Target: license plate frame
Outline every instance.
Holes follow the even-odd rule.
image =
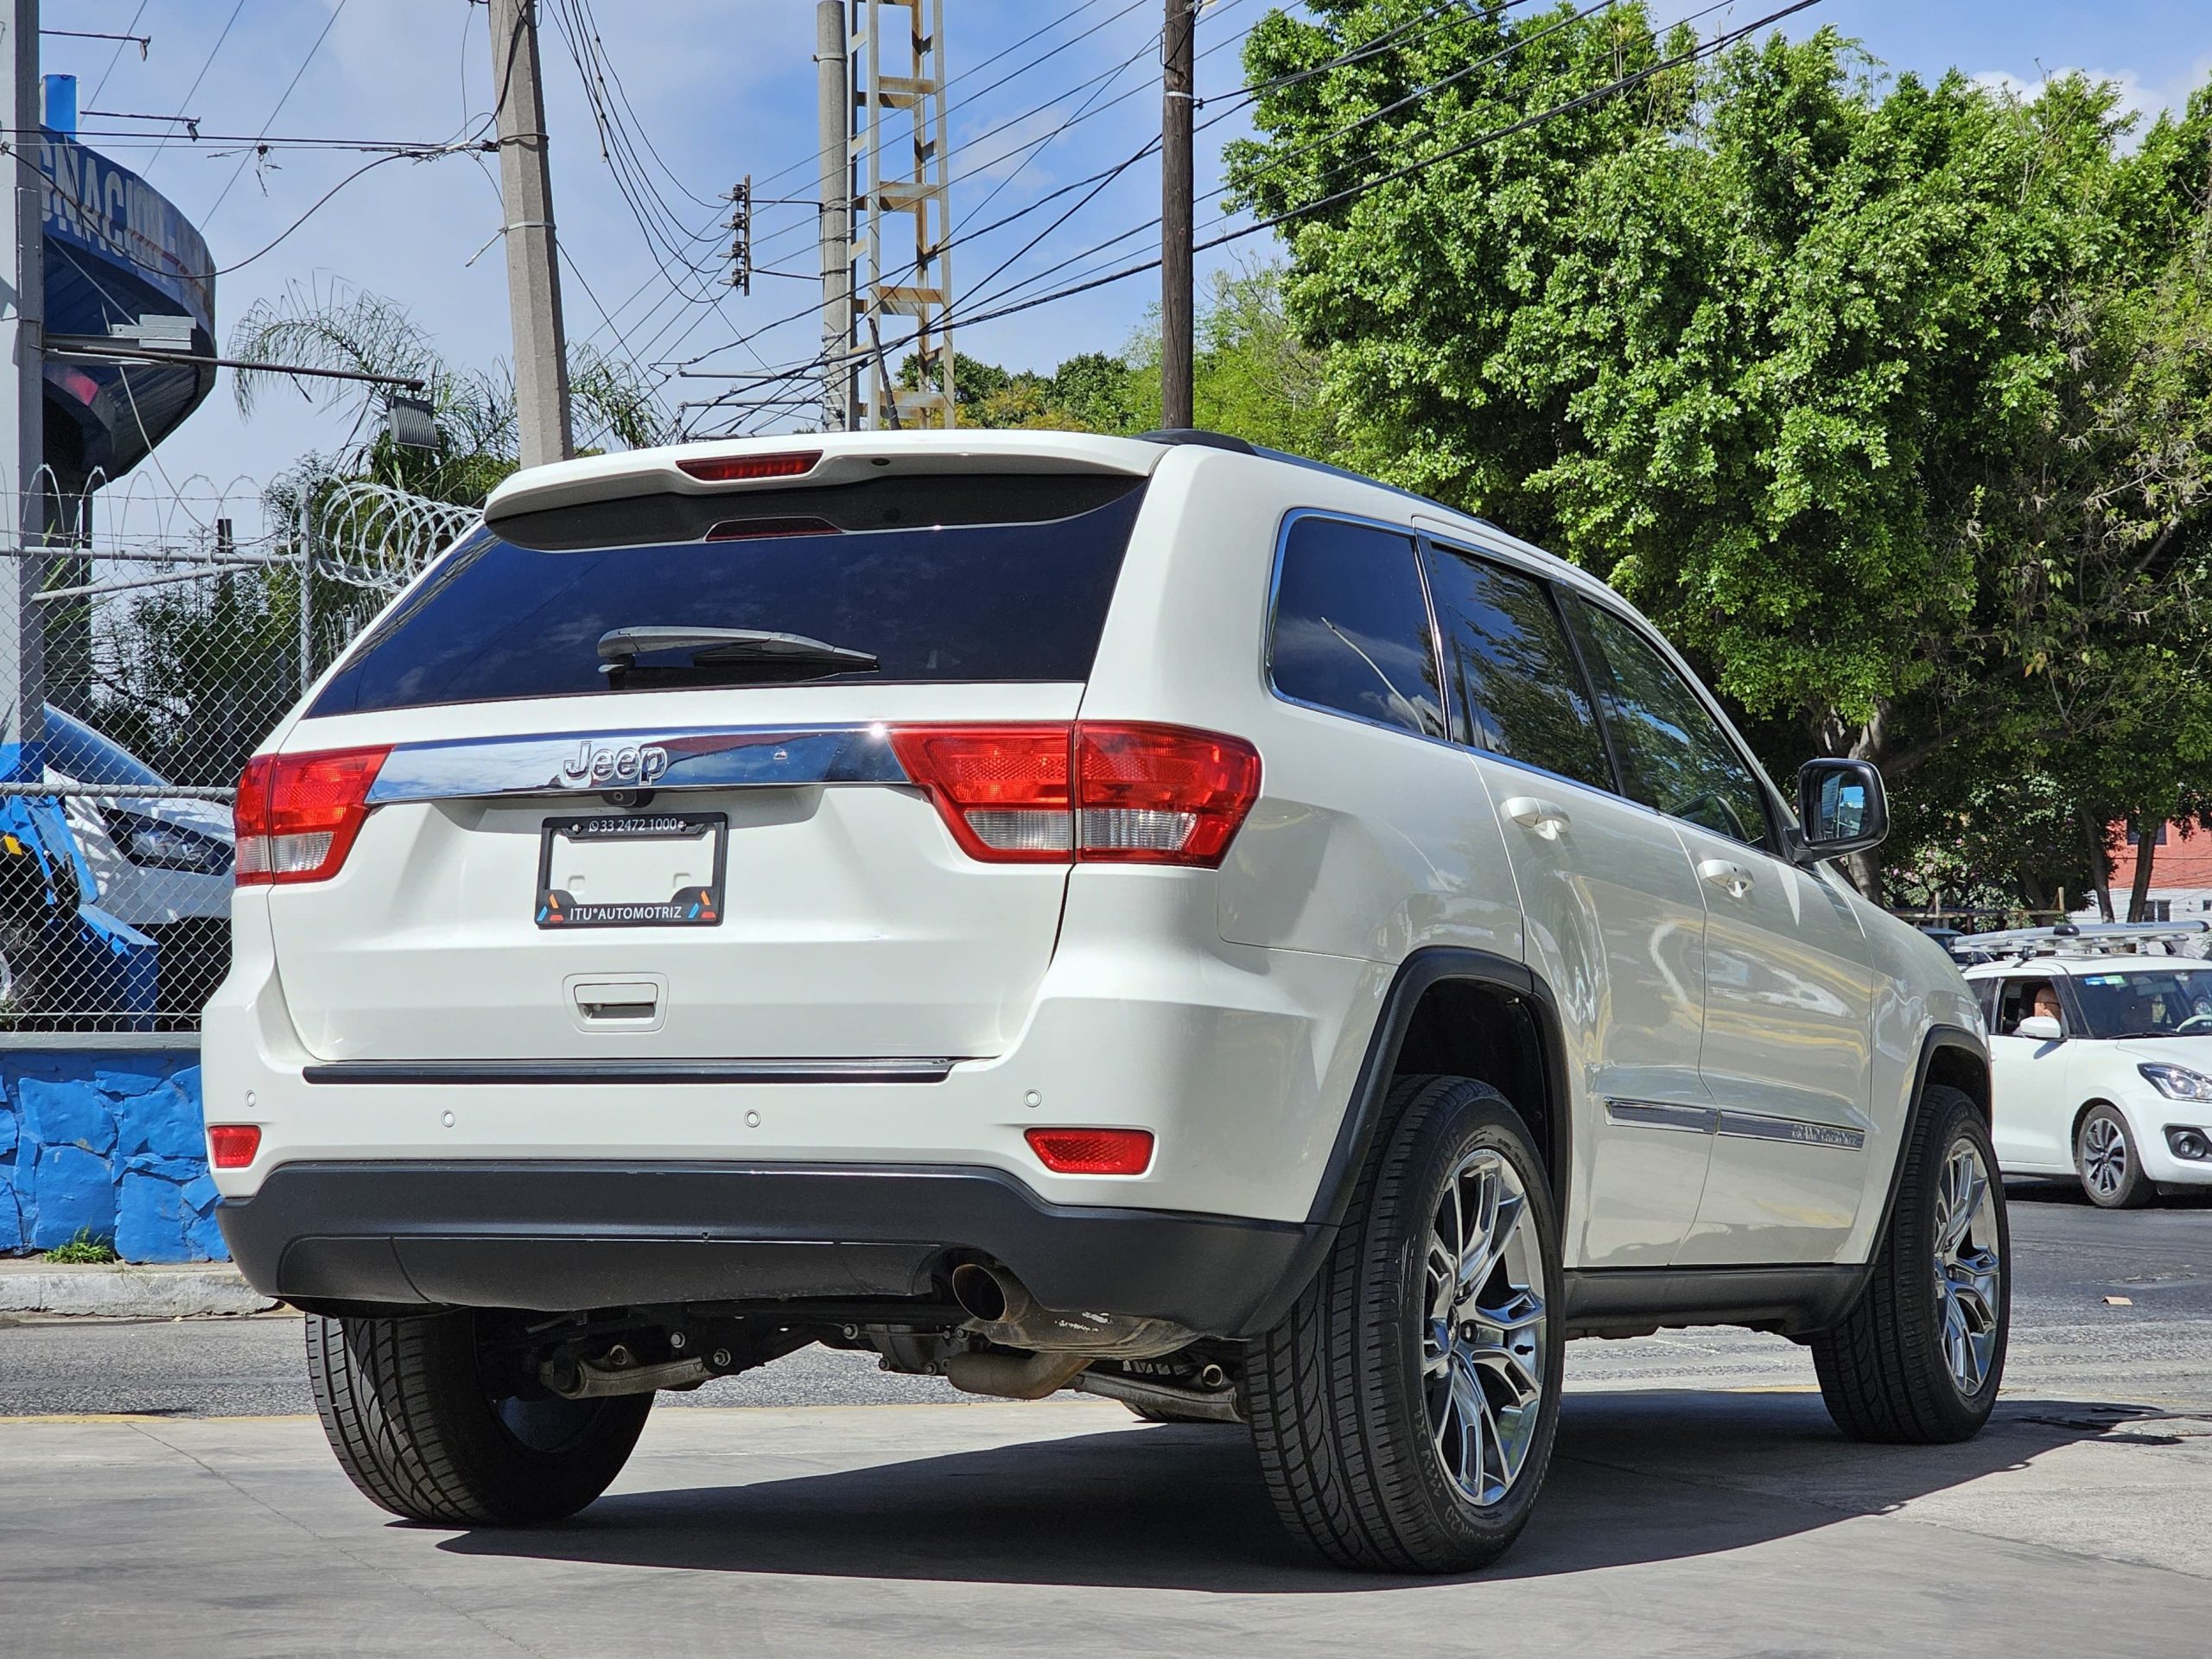
[[[728,832],[728,814],[710,812],[645,812],[641,813],[577,813],[544,819],[542,827],[536,909],[537,925],[543,931],[608,927],[719,927],[725,906]],[[702,836],[711,838],[709,882],[680,887],[664,901],[651,895],[638,899],[576,899],[572,893],[553,887],[556,842],[608,845],[696,841]]]

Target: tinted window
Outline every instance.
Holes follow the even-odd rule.
[[[81,785],[104,786],[130,785],[167,788],[167,780],[136,756],[50,703],[47,706],[44,740],[47,765],[54,772]]]
[[[1611,789],[1613,780],[1580,668],[1545,584],[1471,555],[1435,547],[1429,556],[1431,586],[1454,698],[1456,739],[1600,788]]]
[[[2072,982],[2083,1014],[2088,1036],[2102,1039],[2206,1034],[2212,1032],[2212,969],[2192,967],[2155,971],[2117,972],[2076,975]]]
[[[1010,481],[988,477],[894,480],[836,489],[741,492],[537,513],[458,543],[407,605],[366,636],[314,707],[315,715],[461,701],[579,695],[620,689],[832,679],[871,682],[1081,681],[1089,674],[1142,493],[1140,480],[1031,476]],[[823,673],[819,666],[693,664],[689,647],[639,658],[637,672],[602,675],[597,642],[609,630],[643,626],[746,629],[798,635],[876,656],[876,670]],[[640,541],[617,519],[647,527],[664,539]]]
[[[2053,981],[2048,979],[2013,976],[2001,980],[1993,1030],[1999,1034],[2013,1035],[2020,1020],[2035,1014],[2037,996],[2063,1003]]]
[[[1294,523],[1282,553],[1270,662],[1274,685],[1285,696],[1433,737],[1445,734],[1441,696],[1414,543],[1407,536],[1324,518],[1306,517]]]
[[[1566,601],[1581,632],[1586,655],[1629,795],[1649,806],[1745,844],[1764,845],[1769,840],[1764,794],[1754,774],[1691,686],[1635,628],[1612,613],[1569,594]]]

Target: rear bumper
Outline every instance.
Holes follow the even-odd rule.
[[[1306,1225],[1234,1217],[1047,1203],[1005,1171],[959,1166],[681,1164],[471,1160],[461,1162],[293,1162],[270,1171],[253,1197],[226,1198],[218,1211],[223,1232],[243,1273],[264,1294],[313,1303],[515,1307],[556,1311],[669,1303],[927,1298],[950,1256],[981,1253],[1014,1272],[1046,1306],[1167,1319],[1206,1336],[1255,1336],[1287,1304],[1313,1230]]]

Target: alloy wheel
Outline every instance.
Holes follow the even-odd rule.
[[[2109,1117],[2096,1115],[2085,1126],[2082,1136],[2082,1161],[2084,1179],[2096,1193],[2109,1198],[2120,1192],[2128,1177],[2128,1151],[2126,1138],[2120,1124]]]
[[[1978,1147],[1962,1140],[1954,1144],[1944,1166],[1937,1193],[1934,1268],[1938,1300],[1940,1336],[1945,1363],[1954,1383],[1965,1396],[1976,1395],[1987,1378],[1999,1335],[2000,1249],[1993,1185]]]
[[[1539,1234],[1525,1185],[1514,1166],[1497,1151],[1478,1148],[1463,1159],[1442,1190],[1428,1236],[1421,1360],[1423,1384],[1432,1442],[1447,1479],[1471,1502],[1486,1507],[1502,1500],[1520,1473],[1536,1434],[1542,1402],[1548,1331]]]

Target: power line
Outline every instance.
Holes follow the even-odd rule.
[[[176,105],[180,111],[190,108],[194,97],[227,39],[244,7],[245,0],[238,1],[190,86]],[[142,171],[149,169],[174,135],[174,131],[163,137]],[[193,137],[198,138],[197,125],[195,122],[192,126]]]
[[[422,152],[395,152],[380,155],[340,179],[274,238],[243,259],[202,272],[177,272],[142,261],[125,249],[117,251],[125,261],[137,268],[172,280],[204,281],[236,272],[274,251],[348,185],[376,168],[402,158],[423,162],[448,155],[497,148],[495,143],[476,141]],[[94,213],[98,211],[59,181],[48,180],[49,187],[82,213]]]
[[[89,102],[97,104],[122,56],[124,42],[118,41],[109,63],[94,88]],[[140,0],[125,30],[126,35],[136,30],[146,8],[149,0]]]
[[[1045,207],[1061,196],[1105,180],[1109,180],[1124,171],[1137,157],[1131,157],[1129,161],[1119,163],[1056,190],[988,225],[957,233],[948,241],[947,246],[957,245],[961,242],[976,240]],[[813,308],[796,312],[760,326],[730,341],[726,342],[675,365],[676,372],[679,376],[687,375],[695,365],[707,358],[741,345],[748,346],[761,335],[802,318],[814,315]],[[1236,35],[1224,37],[1216,41],[1199,55],[1201,60],[1235,45],[1250,33],[1249,29]],[[1108,105],[1089,111],[1090,116],[1103,113],[1105,108],[1156,83],[1156,76],[1118,96]],[[1006,268],[1003,264],[982,283],[970,289],[968,303],[972,305],[991,280],[995,280]],[[1204,125],[1210,126],[1232,111],[1224,111],[1210,118]],[[1071,119],[1058,129],[1053,136],[1076,124],[1074,119]],[[1157,144],[1157,139],[1149,141],[1144,150],[1139,151],[1139,157]],[[1148,51],[1160,37],[1155,34],[1144,49]],[[1241,0],[1229,0],[1229,5],[1219,9],[1223,11],[1237,3],[1241,3]],[[1121,68],[1126,67],[1126,62],[1107,73],[1117,73]],[[1099,193],[1094,190],[1085,202],[1095,197]],[[1158,222],[1155,218],[1141,229]],[[1086,254],[1076,256],[1077,260],[1089,256]],[[1134,232],[1125,232],[1123,236],[1115,240],[1125,239],[1127,234]],[[1075,119],[1090,118],[1084,115]],[[1033,247],[1035,244],[1033,239],[1028,247]],[[1016,118],[1016,121],[1027,118]],[[1024,252],[1029,250],[1025,246]]]
[[[264,124],[263,133],[274,123],[348,3],[349,0],[339,1]],[[201,216],[199,224],[203,232],[241,176],[251,157],[251,154],[241,158],[239,164],[206,213]]]
[[[1116,175],[1127,167],[1125,162],[1064,188],[992,224],[972,231],[957,233],[948,240],[946,245],[950,248],[963,241],[972,241],[1042,208],[1060,195],[1066,194],[1071,190],[1082,188],[1101,179]],[[751,343],[763,334],[801,319],[814,315],[814,308],[810,308],[777,319],[752,329],[731,340],[713,347],[693,358],[675,365],[677,372],[680,374],[710,357],[739,346],[750,346]],[[1077,124],[1078,120],[1087,119],[1103,113],[1105,110],[1131,96],[1145,90],[1157,81],[1156,76],[1120,94],[1107,103],[1061,124],[1054,131],[1038,142],[1046,142]],[[1237,43],[1249,32],[1249,29],[1236,35],[1225,37],[1215,42],[1198,56],[1202,59]],[[1044,109],[1047,109],[1061,99],[1055,98],[1037,108],[1001,124],[992,131],[1002,131]],[[1129,60],[1105,72],[1103,75],[1079,84],[1079,87],[1091,86],[1100,79],[1116,75],[1128,66]],[[1243,0],[1228,0],[1228,4],[1220,8],[1216,16],[1238,3]],[[773,238],[767,238],[756,245],[756,253],[764,248]],[[1142,50],[1148,51],[1158,38],[1156,33]],[[1117,17],[1135,8],[1132,5],[1122,13],[1115,14]],[[905,269],[913,269],[911,264]],[[992,136],[987,132],[983,137]]]
[[[1093,36],[1146,3],[1147,0],[1131,0],[1129,3],[1075,35],[1028,60],[1014,70],[955,101],[947,112],[973,104],[1072,46]],[[972,152],[976,147],[1078,93],[1103,86],[1126,69],[1135,57],[1088,77],[1044,102],[1002,121],[968,142],[963,151]],[[1063,123],[1052,132],[1018,143],[979,165],[989,165],[1027,150],[1039,149],[1078,121],[1095,118],[1140,92],[1157,77],[1098,103],[1095,101],[1080,114]],[[659,353],[664,362],[708,320],[709,313],[701,309],[687,319],[680,311],[660,327],[645,346],[646,352]],[[1103,0],[1086,0],[1073,11],[1026,35],[947,81],[948,86],[969,79],[986,68],[1010,56]],[[760,359],[752,342],[760,334],[812,315],[811,308],[752,329],[710,349],[709,356],[741,346]],[[755,239],[753,251],[757,262],[774,248],[810,228],[803,221]],[[616,316],[626,315],[654,279],[649,277],[614,308]],[[649,308],[645,316],[648,323],[671,302],[685,296],[671,292]],[[1018,213],[955,239],[972,239],[1021,216]],[[768,176],[767,183],[787,176],[807,163],[798,162]],[[1241,40],[1246,31],[1209,48],[1205,56]],[[1150,41],[1135,55],[1141,58],[1150,48]],[[1039,201],[1023,212],[1033,211],[1046,204]],[[1242,3],[1242,0],[1228,0],[1228,6]],[[1090,181],[1079,181],[1076,188]]]
[[[1712,55],[1764,28],[1818,3],[1820,0],[1797,0],[1673,56],[1621,77],[1524,118],[1492,130],[1381,175],[1313,200],[1286,212],[1197,244],[1195,251],[1209,251],[1357,197],[1440,162],[1469,153],[1634,88],[1661,73]],[[970,327],[1096,289],[1159,268],[1156,256],[1044,294],[952,318],[956,325]],[[818,359],[785,373],[749,384],[770,384],[816,372],[823,359]],[[727,392],[706,407],[723,403],[731,395]],[[899,340],[885,349],[895,349],[907,342]]]

